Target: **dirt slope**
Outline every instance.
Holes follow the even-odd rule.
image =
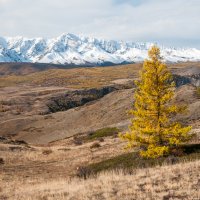
[[[132,99],[133,93],[133,88],[128,90],[122,90],[113,92],[107,95],[98,101],[87,104],[84,106],[76,108],[63,112],[59,112],[45,116],[28,116],[5,121],[1,123],[1,129],[0,134],[5,135],[12,134],[13,132],[17,133],[15,138],[24,140],[31,143],[47,143],[56,140],[65,138],[71,136],[75,134],[87,132],[98,129],[103,127],[112,126],[123,126],[123,122],[127,120],[127,116],[126,112],[130,107]]]

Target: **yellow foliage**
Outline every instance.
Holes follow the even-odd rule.
[[[185,127],[179,123],[171,121],[172,116],[182,112],[186,109],[186,107],[169,104],[174,95],[174,88],[175,84],[172,81],[172,75],[165,64],[162,61],[160,54],[160,50],[157,46],[153,46],[148,53],[150,59],[144,61],[143,68],[140,74],[140,81],[136,81],[137,88],[135,93],[135,97],[134,108],[129,112],[134,116],[130,127],[130,131],[125,134],[120,134],[121,138],[128,140],[127,148],[131,148],[136,146],[141,148],[140,155],[147,158],[155,158],[166,155],[170,154],[170,150],[178,145],[182,144],[190,139],[189,131],[192,130],[190,126]]]
[[[142,157],[151,158],[157,158],[164,155],[169,153],[169,147],[165,146],[159,146],[153,145],[149,145],[147,149],[148,150],[143,151],[143,149],[140,153],[140,154]]]

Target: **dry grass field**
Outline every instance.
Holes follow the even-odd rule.
[[[29,180],[29,182],[25,182],[21,179],[12,182],[12,186],[7,184],[2,190],[2,194],[1,199],[29,200],[40,199],[66,199],[87,200],[91,199],[96,200],[104,200],[111,199],[115,200],[120,199],[138,199],[142,200],[163,199],[161,200],[169,199],[196,200],[200,199],[200,190],[199,192],[200,177],[199,173],[200,167],[200,161],[196,161],[192,162],[184,163],[174,165],[143,169],[132,170],[132,174],[126,174],[122,171],[111,171],[102,173],[95,177],[84,180],[75,178],[73,179],[68,179],[64,177],[61,177],[54,180],[45,180],[42,182],[39,180]]]
[[[173,166],[166,166],[154,168],[146,169],[135,170],[132,175],[124,175],[123,171],[121,172],[114,172],[104,173],[100,174],[97,178],[92,178],[88,180],[84,181],[76,179],[67,182],[63,180],[56,182],[50,182],[46,184],[36,185],[33,188],[31,185],[24,190],[24,187],[19,188],[18,193],[16,193],[16,199],[27,199],[30,197],[35,200],[39,196],[45,196],[50,199],[54,199],[58,197],[61,199],[69,198],[67,199],[78,199],[82,200],[89,199],[142,199],[146,200],[151,199],[200,199],[200,190],[199,192],[200,177],[199,173],[200,167],[200,160],[195,162],[180,164]],[[35,196],[33,195],[38,194]]]
[[[154,199],[198,199],[200,194],[199,191],[199,183],[200,179],[199,175],[200,163],[199,159],[200,153],[191,154],[176,162],[181,164],[170,165],[168,159],[165,159],[158,165],[157,161],[151,161],[149,167],[139,167],[135,168],[133,153],[124,151],[124,147],[125,143],[115,136],[104,136],[98,132],[95,137],[89,137],[84,139],[82,143],[78,143],[78,138],[74,137],[54,142],[47,145],[37,145],[19,144],[11,140],[1,140],[0,146],[1,158],[4,162],[0,164],[0,199],[81,199]],[[92,174],[85,181],[82,176],[78,178],[79,173],[78,169],[85,166],[103,167],[97,175]],[[126,161],[133,162],[132,166],[123,165]],[[195,137],[193,143],[199,144],[199,137]],[[113,170],[113,164],[119,166],[118,170]],[[128,152],[127,161],[123,159]],[[83,135],[78,137],[80,138],[87,137]],[[108,167],[109,171],[103,171]],[[95,148],[96,143],[100,144]],[[96,136],[101,136],[101,140]],[[196,130],[198,134],[200,130]]]
[[[0,77],[0,87],[4,87],[8,86],[28,84],[32,85],[51,86],[60,86],[70,88],[80,89],[87,88],[95,88],[107,85],[112,83],[112,81],[120,79],[133,79],[137,77],[138,73],[138,69],[140,69],[142,65],[136,64],[134,66],[130,65],[127,66],[105,67],[81,68],[77,69],[67,69],[69,70],[62,69],[52,69],[45,71],[33,73],[21,76],[19,75],[13,75]]]

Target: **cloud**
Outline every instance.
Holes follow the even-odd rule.
[[[142,3],[146,3],[150,0],[113,0],[114,4],[120,4],[118,5],[123,4],[129,4],[133,6],[138,6],[144,4]]]
[[[30,37],[36,37],[40,36],[45,37],[54,37],[66,32],[78,33],[109,39],[113,39],[139,41],[157,41],[166,45],[179,46],[194,46],[200,48],[200,11],[200,0],[169,0],[165,1],[157,0],[87,0],[50,0],[0,0],[0,25],[1,23],[0,35],[14,36],[19,35]]]
[[[0,0],[0,4],[5,4],[9,2],[11,0]]]

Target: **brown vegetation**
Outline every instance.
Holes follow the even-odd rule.
[[[153,168],[141,169],[133,170],[131,174],[126,174],[122,171],[115,171],[107,173],[107,172],[102,173],[95,178],[90,178],[86,180],[75,179],[69,180],[62,178],[51,181],[47,180],[43,182],[38,181],[28,183],[24,183],[23,180],[18,180],[13,182],[12,189],[9,187],[3,189],[1,197],[8,197],[11,199],[19,200],[28,199],[74,199],[78,200],[95,199],[103,200],[106,199],[134,199],[147,200],[160,199],[167,200],[171,199],[194,200],[200,198],[199,187],[199,179],[200,161],[196,161],[194,162],[177,164],[170,166],[165,166]]]
[[[44,68],[45,71],[41,70],[30,71],[30,73],[4,73],[5,74],[12,74],[12,75],[0,77],[0,87],[14,86],[28,84],[28,85],[55,86],[63,87],[80,89],[87,88],[96,88],[108,85],[114,82],[119,83],[129,82],[134,79],[138,77],[138,73],[142,66],[142,64],[130,64],[128,65],[123,65],[108,67],[101,67],[79,68],[74,68],[68,69],[64,67],[66,66]],[[199,74],[200,63],[198,62],[195,63],[190,62],[186,63],[170,64],[169,67],[172,71],[172,72],[182,76],[190,76],[193,74]],[[35,64],[36,69],[38,64]],[[34,64],[32,64],[32,65],[34,69]],[[36,72],[32,74],[31,72]],[[24,74],[26,75],[19,75]]]

